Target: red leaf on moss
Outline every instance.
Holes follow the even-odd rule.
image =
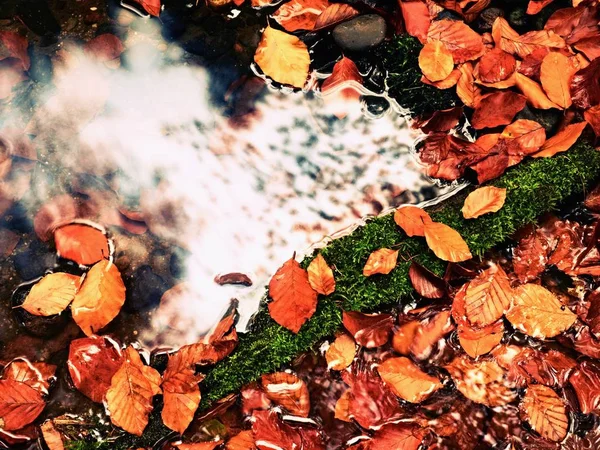
[[[572,97],[572,101],[575,106],[582,109],[587,109],[596,106],[600,104],[600,58],[594,60],[586,67],[578,71],[572,76],[570,84],[570,92]]]
[[[487,53],[480,59],[478,67],[479,78],[486,83],[494,83],[505,80],[513,74],[516,68],[516,59],[511,54],[507,53],[497,47]]]
[[[472,124],[475,129],[491,128],[497,126],[510,124],[517,113],[525,107],[526,103],[526,97],[511,91],[500,91],[488,94],[483,97],[473,114],[472,120]]]
[[[538,123],[534,121],[525,119],[519,119],[506,127],[500,137],[507,140],[508,152],[512,155],[528,155],[537,151],[545,143],[546,139],[545,129]]]
[[[593,413],[597,415],[600,410],[600,364],[593,361],[583,361],[573,373],[569,379],[571,384],[575,390],[580,405],[581,411],[585,414]]]
[[[412,36],[418,38],[421,43],[425,43],[427,39],[427,35],[431,21],[429,10],[426,4],[420,1],[403,1],[399,0],[398,2],[400,6],[405,27],[407,33]]]
[[[6,431],[17,430],[33,422],[39,415],[45,407],[45,403],[39,392],[34,389],[27,384],[10,379],[0,380],[0,428]]]
[[[440,278],[427,269],[415,262],[412,262],[409,271],[409,277],[414,288],[418,294],[424,297],[433,299],[438,298],[442,298],[446,292],[446,283]]]
[[[388,342],[394,321],[393,316],[389,314],[365,314],[358,312],[351,311],[349,312],[343,312],[343,325],[353,336],[355,340],[358,344],[367,348],[372,348],[382,346]]]

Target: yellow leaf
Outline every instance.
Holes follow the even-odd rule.
[[[534,430],[540,434],[543,438],[556,442],[562,441],[566,437],[569,427],[569,423],[564,402],[551,388],[543,385],[530,385],[527,390],[520,405],[520,408],[525,418]]]
[[[466,243],[457,231],[442,223],[431,222],[426,224],[424,228],[427,244],[437,257],[443,260],[451,262],[458,262],[465,261],[472,258],[471,253]]]
[[[565,110],[570,107],[572,103],[570,91],[570,81],[572,76],[576,71],[572,66],[568,57],[558,52],[550,52],[544,58],[541,64],[540,71],[540,80],[545,92],[550,100]]]
[[[522,58],[524,58],[538,48],[563,48],[567,45],[562,38],[550,30],[531,31],[521,36],[515,31],[503,17],[498,17],[495,21],[492,28],[492,36],[497,47],[508,53],[515,54]]]
[[[71,307],[73,318],[85,334],[89,336],[96,333],[114,319],[119,313],[125,301],[125,287],[118,269],[111,261],[103,260],[93,266],[87,274],[81,287],[77,293]]]
[[[430,222],[431,220],[427,212],[426,212],[421,208],[414,206],[404,206],[397,209],[394,214],[394,219],[396,224],[401,227],[404,232],[410,237],[415,236],[424,236],[424,222]]]
[[[423,401],[436,391],[442,387],[442,385],[439,379],[422,371],[409,359],[405,357],[398,357],[388,359],[379,365],[377,369],[381,377],[384,381],[397,396],[411,403],[419,403]]]
[[[534,107],[540,109],[548,109],[555,108],[559,109],[560,107],[549,99],[539,84],[524,75],[517,72],[515,74],[515,82],[517,87],[527,98],[529,104]]]
[[[72,302],[80,286],[80,277],[66,273],[59,273],[48,274],[34,285],[21,306],[31,314],[39,316],[49,316],[59,314]]]
[[[333,273],[323,256],[319,253],[316,258],[313,259],[307,269],[309,282],[312,288],[317,292],[323,295],[329,295],[335,291],[335,281]]]
[[[328,364],[328,368],[335,370],[343,370],[351,364],[356,354],[356,344],[353,338],[345,333],[341,333],[329,347],[326,352],[325,356]]]
[[[305,84],[309,72],[310,62],[310,58],[307,47],[301,40],[294,36],[267,26],[254,56],[255,61],[265,74],[277,82],[294,86],[301,89]]]
[[[503,269],[498,265],[494,264],[469,283],[466,290],[465,301],[465,312],[467,317],[471,324],[478,326],[484,326],[489,325],[495,322],[503,316],[510,306],[513,293],[507,276]]]
[[[568,125],[554,136],[548,139],[540,149],[540,151],[532,155],[534,158],[541,157],[551,157],[558,153],[566,151],[570,149],[574,145],[581,135],[587,124],[586,122],[577,123]]]
[[[470,193],[465,200],[462,210],[463,216],[466,219],[473,219],[487,213],[496,212],[501,209],[505,202],[506,196],[506,189],[490,186],[479,188]]]
[[[451,73],[454,67],[454,61],[452,55],[440,40],[433,40],[433,41],[426,43],[421,50],[418,58],[419,64],[423,74],[432,82],[440,81],[446,79]]]
[[[457,83],[457,95],[465,105],[471,108],[476,108],[478,105],[483,95],[481,90],[475,83],[475,79],[473,75],[473,65],[469,62],[460,66],[460,71],[461,75]]]
[[[382,248],[371,253],[363,269],[363,275],[367,277],[376,274],[389,274],[395,267],[397,262],[398,252],[387,248]]]

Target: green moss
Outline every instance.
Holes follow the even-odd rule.
[[[111,443],[105,442],[97,442],[77,441],[72,442],[67,442],[64,447],[68,450],[115,450]]]

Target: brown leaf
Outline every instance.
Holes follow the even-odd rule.
[[[186,444],[177,444],[176,447],[179,450],[213,450],[217,447],[221,445],[223,441],[219,440],[217,441],[211,441],[198,443]]]
[[[479,78],[486,83],[494,83],[505,80],[511,76],[516,69],[516,61],[514,57],[499,48],[496,48],[483,55],[479,62],[478,68]]]
[[[358,10],[347,4],[341,3],[335,3],[329,5],[318,17],[313,28],[314,31],[320,30],[326,28],[332,27],[340,23],[350,19],[358,15],[359,14]]]
[[[518,244],[513,251],[513,265],[515,273],[520,281],[524,283],[536,279],[545,269],[548,259],[547,249],[545,248],[546,242],[541,239],[539,234],[535,229],[520,239]]]
[[[106,394],[106,405],[110,415],[111,422],[115,425],[134,435],[141,436],[148,423],[148,417],[153,408],[152,398],[160,392],[160,374],[154,369],[143,364],[137,350],[130,346],[125,350],[125,359],[121,367],[112,378],[110,387]]]
[[[520,405],[521,412],[534,430],[538,432],[541,436],[552,441],[557,442],[561,441],[566,437],[569,425],[564,402],[551,388],[541,385],[530,385],[527,390]]]
[[[533,284],[525,284],[516,289],[513,298],[513,305],[506,314],[506,318],[510,321],[513,326],[529,336],[543,339],[553,337],[561,333],[571,327],[578,317],[567,308],[566,309],[552,293],[541,286]]]
[[[8,380],[12,380],[24,383],[36,390],[42,395],[47,395],[49,392],[50,382],[56,379],[55,374],[57,366],[41,362],[32,363],[25,359],[15,359],[8,364],[3,370],[2,379]]]
[[[388,342],[391,330],[393,326],[393,317],[389,314],[365,314],[351,311],[347,312],[343,312],[343,325],[353,336],[355,340],[358,344],[367,348],[373,348],[381,346]]]
[[[582,414],[597,414],[600,410],[600,366],[597,362],[585,360],[581,363],[578,368],[574,371],[569,380],[574,389],[578,399]]]
[[[461,75],[457,83],[457,95],[465,105],[472,108],[476,108],[481,100],[483,94],[480,87],[475,84],[475,79],[473,75],[473,65],[469,62],[460,66],[460,71]]]
[[[480,35],[463,22],[446,19],[432,21],[428,31],[428,43],[437,40],[441,41],[452,54],[455,64],[462,63],[479,58],[484,52],[484,48],[483,41]]]
[[[49,450],[64,450],[64,445],[62,437],[60,433],[54,426],[53,422],[49,419],[40,426],[44,440],[44,441]]]
[[[448,131],[454,128],[458,125],[459,121],[463,114],[464,108],[460,106],[448,109],[435,111],[424,123],[418,127],[425,133],[444,131]],[[415,122],[415,128],[417,125]]]
[[[245,430],[240,432],[236,435],[229,439],[225,447],[226,450],[256,450],[256,448],[252,430]]]
[[[540,151],[530,156],[535,158],[544,157],[550,157],[562,152],[569,150],[577,141],[581,135],[587,124],[587,122],[581,122],[579,123],[569,124],[554,136],[548,139],[540,149]]]
[[[45,403],[39,392],[34,389],[27,384],[10,379],[2,379],[0,382],[0,427],[6,431],[18,430],[33,422],[40,414],[45,407]]]
[[[572,370],[577,366],[576,361],[558,350],[537,350],[526,348],[517,355],[511,364],[511,368],[518,368],[520,373],[525,377],[527,383],[537,383],[552,387],[563,387],[566,383]]]
[[[504,325],[502,319],[498,321],[482,328],[477,328],[473,327],[469,324],[459,324],[457,328],[457,332],[460,345],[470,357],[477,358],[488,353],[501,343],[504,333]]]
[[[426,4],[420,1],[403,1],[399,0],[398,3],[399,3],[406,31],[410,35],[419,39],[420,43],[425,43],[427,39],[427,36],[431,21],[429,10]]]
[[[550,30],[531,31],[521,36],[514,30],[510,26],[508,22],[502,17],[498,17],[493,24],[492,35],[496,46],[508,53],[517,55],[522,59],[538,48],[564,48],[566,45],[564,40],[559,36]]]
[[[478,326],[485,326],[493,323],[500,319],[510,306],[513,293],[507,276],[503,269],[498,265],[493,265],[483,272],[476,278],[469,283],[465,295],[465,309],[466,315],[471,324]]]
[[[443,298],[446,292],[446,286],[445,282],[430,271],[413,261],[409,269],[409,276],[412,285],[419,295],[426,298],[436,299],[437,298]]]
[[[363,275],[366,277],[376,274],[388,274],[396,267],[397,259],[399,251],[386,248],[382,248],[371,253],[363,269]]]
[[[72,302],[80,286],[81,277],[65,273],[58,272],[47,275],[34,285],[21,306],[30,313],[39,316],[49,316],[59,314]]]
[[[233,273],[228,273],[220,275],[215,276],[214,280],[216,284],[223,285],[232,284],[236,285],[251,286],[253,285],[251,278],[247,275],[242,273],[236,272],[231,272]]]
[[[115,265],[107,260],[103,260],[93,266],[87,274],[80,289],[77,293],[71,307],[73,318],[87,336],[94,334],[111,322],[119,313],[125,301],[125,287],[119,271]]]
[[[526,97],[529,104],[534,107],[540,109],[544,109],[559,108],[559,106],[552,102],[547,96],[540,85],[524,75],[520,73],[515,73],[515,82],[517,87]]]
[[[591,210],[595,212],[600,212],[600,184],[598,184],[592,191],[588,193],[584,202],[586,207]]]
[[[471,122],[473,127],[476,129],[490,128],[510,124],[517,113],[525,107],[526,103],[526,98],[519,94],[509,91],[501,91],[488,94],[482,97],[473,114]]]
[[[377,431],[369,443],[368,450],[419,450],[428,430],[421,428],[417,424],[401,423],[386,424]]]
[[[541,10],[554,1],[555,0],[529,0],[528,6],[527,7],[526,14],[533,15],[534,15],[538,14]]]
[[[308,417],[310,410],[310,402],[308,389],[304,381],[291,373],[282,372],[278,372],[273,374],[263,375],[261,379],[262,386],[269,399],[285,408],[290,414],[302,417]]]
[[[325,355],[328,366],[329,369],[338,370],[345,370],[352,362],[356,353],[356,345],[354,339],[345,333],[341,333],[328,348]]]
[[[30,58],[27,50],[29,44],[28,39],[15,32],[6,30],[0,30],[0,61],[9,58],[14,58],[19,60],[21,68],[26,71],[30,69]]]
[[[500,137],[506,139],[509,144],[509,150],[510,154],[523,155],[528,155],[535,152],[545,143],[546,139],[545,129],[538,123],[534,121],[525,119],[520,119],[505,128]]]
[[[269,285],[269,294],[273,301],[268,306],[271,317],[280,325],[297,334],[302,325],[313,315],[316,310],[317,304],[317,294],[310,285],[307,272],[301,268],[297,261],[293,257],[281,266],[272,278]]]
[[[506,189],[492,186],[488,186],[484,187],[478,188],[469,194],[465,200],[462,210],[463,217],[466,219],[473,219],[488,213],[496,212],[503,207],[506,197]]]
[[[438,378],[431,376],[424,372],[409,359],[405,357],[397,357],[388,359],[379,365],[377,369],[381,377],[384,381],[397,396],[411,403],[420,403],[426,399],[434,392],[440,389],[442,385]]]
[[[335,291],[335,281],[332,269],[328,265],[323,256],[319,253],[311,262],[307,268],[308,280],[312,288],[318,293],[324,295],[329,295]]]
[[[79,264],[86,265],[91,265],[111,256],[111,252],[107,238],[103,231],[91,226],[83,224],[71,224],[62,226],[55,230],[54,237],[57,253],[60,257],[74,261]]]
[[[360,94],[359,89],[363,82],[362,78],[355,63],[351,59],[344,57],[335,64],[331,75],[324,81],[321,87],[321,92],[324,94],[338,92],[346,98],[358,97]]]
[[[288,32],[293,32],[299,30],[312,30],[322,12],[326,10],[329,5],[328,0],[291,0],[278,8],[271,16],[274,19]]]
[[[543,47],[534,50],[531,54],[527,55],[521,62],[518,68],[518,72],[527,77],[534,80],[539,80],[540,76],[541,69],[541,65],[546,55],[550,52],[548,48]]]
[[[415,236],[424,236],[424,223],[431,221],[428,213],[421,208],[409,205],[407,206],[399,207],[394,214],[394,220],[397,225],[401,227],[404,232],[410,237]]]
[[[440,40],[431,40],[424,45],[419,54],[419,67],[421,68],[422,72],[429,80],[434,82],[442,80],[448,77],[454,68],[454,62],[452,54]]]
[[[551,52],[545,56],[542,62],[540,70],[540,78],[542,86],[547,95],[550,100],[562,108],[566,109],[570,107],[572,103],[569,88],[571,77],[575,71],[572,67],[567,56],[557,52]]]
[[[473,258],[466,243],[457,231],[446,225],[441,223],[429,222],[424,227],[427,244],[437,257],[443,260],[451,262],[459,262]]]
[[[570,86],[570,91],[573,103],[577,107],[583,109],[588,109],[600,104],[600,58],[596,58],[586,67],[578,71],[572,76]]]
[[[590,124],[597,138],[600,136],[600,105],[591,108],[585,111],[584,114],[585,121]]]

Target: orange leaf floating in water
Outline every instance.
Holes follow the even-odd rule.
[[[367,277],[376,274],[388,274],[395,268],[399,251],[385,248],[382,248],[371,253],[363,269],[363,275]]]
[[[4,379],[0,381],[0,428],[6,431],[18,430],[33,422],[39,415],[45,407],[45,403],[39,392],[25,383],[10,379]]]
[[[587,125],[587,121],[568,125],[546,141],[540,149],[540,151],[531,156],[535,158],[542,157],[550,157],[555,155],[555,154],[569,150],[577,141]]]
[[[231,438],[227,443],[225,447],[226,450],[256,450],[255,442],[252,430],[245,430],[240,432],[236,435]]]
[[[545,92],[550,100],[562,108],[567,109],[572,105],[570,90],[570,81],[572,76],[576,71],[572,66],[567,56],[557,52],[551,52],[545,56],[542,62],[540,70],[540,80]]]
[[[427,244],[437,257],[443,260],[451,262],[459,262],[473,258],[466,243],[457,231],[442,223],[431,222],[424,225],[425,235]]]
[[[350,59],[345,56],[335,64],[332,73],[323,83],[321,87],[321,92],[324,94],[338,92],[346,98],[356,98],[360,97],[360,93],[357,88],[357,85],[362,85],[363,80],[355,63]]]
[[[269,27],[264,30],[262,38],[258,46],[254,57],[255,61],[265,74],[277,82],[284,84],[288,84],[301,89],[305,84],[308,76],[310,64],[310,57],[307,47],[301,40],[294,36]]]
[[[307,272],[301,268],[297,261],[293,257],[280,267],[269,283],[269,295],[273,300],[268,306],[271,317],[280,325],[297,334],[302,325],[313,315],[316,310],[317,304],[317,294],[312,288],[309,281]]]
[[[411,283],[418,294],[426,298],[432,298],[432,299],[444,297],[446,290],[446,286],[445,282],[430,271],[417,263],[413,261],[409,269],[409,276]]]
[[[427,36],[431,21],[429,10],[426,4],[420,1],[409,1],[399,0],[398,2],[400,6],[405,28],[407,33],[412,36],[418,38],[421,43],[425,43],[427,39]]]
[[[485,186],[477,189],[470,193],[465,200],[462,210],[463,217],[466,219],[473,219],[485,214],[496,212],[502,208],[505,202],[506,196],[506,189],[492,186]]]
[[[73,318],[85,334],[89,336],[96,333],[114,319],[119,313],[125,301],[125,287],[119,271],[115,265],[107,260],[103,260],[93,266],[91,270],[87,273],[84,281],[80,289],[77,293],[71,307]]]
[[[534,121],[525,119],[519,119],[505,128],[500,137],[506,139],[510,146],[510,150],[511,154],[528,155],[537,151],[546,141],[546,136],[544,128],[538,123]]]
[[[372,348],[381,346],[388,342],[394,320],[390,314],[365,314],[352,311],[347,312],[343,312],[343,326],[353,335],[355,340],[358,344],[367,348]]]
[[[42,278],[39,282],[34,285],[21,306],[31,314],[39,316],[49,316],[59,314],[72,302],[80,286],[81,277],[65,273],[52,273]]]
[[[415,334],[420,327],[420,323],[417,321],[413,321],[402,324],[396,331],[393,336],[392,341],[392,346],[397,353],[407,356],[410,355],[410,349],[414,339]]]
[[[310,409],[310,402],[308,389],[304,381],[290,373],[282,372],[278,372],[273,374],[263,375],[261,381],[263,388],[269,399],[285,408],[290,414],[302,417],[308,417]]]
[[[49,450],[64,450],[64,445],[62,437],[60,433],[54,426],[53,422],[50,419],[42,424],[41,429],[44,441]]]
[[[293,32],[299,30],[312,30],[317,22],[318,18],[329,5],[328,0],[291,0],[281,6],[270,16],[277,21],[286,31]]]
[[[319,15],[313,28],[314,31],[319,30],[333,26],[359,15],[359,11],[347,4],[341,3],[335,3],[330,5]]]
[[[341,333],[328,348],[325,355],[328,366],[329,369],[338,370],[343,370],[351,364],[356,354],[356,345],[354,339],[345,333]]]
[[[457,95],[465,105],[471,108],[476,108],[479,104],[483,95],[480,87],[475,82],[473,74],[473,65],[469,62],[468,62],[460,66],[460,71],[461,75],[457,83]]]
[[[503,17],[498,17],[493,24],[492,35],[496,46],[508,53],[517,55],[521,58],[524,58],[538,48],[564,48],[566,45],[564,40],[554,32],[550,30],[531,31],[521,36],[515,31]]]
[[[402,399],[412,403],[420,403],[430,396],[434,392],[440,389],[442,385],[438,378],[429,375],[424,372],[409,359],[405,357],[389,358],[379,365],[377,369],[381,377],[394,393]]]
[[[385,425],[375,432],[373,439],[368,442],[368,450],[418,450],[421,446],[423,440],[428,432],[424,429],[413,423],[394,423]]]
[[[428,41],[440,40],[451,53],[453,57],[454,63],[458,64],[479,58],[484,52],[484,47],[482,37],[462,21],[457,21],[445,19],[433,21],[430,26],[428,32]]]
[[[422,72],[429,80],[434,82],[442,80],[448,77],[454,68],[454,61],[452,55],[440,40],[433,40],[424,45],[419,54],[419,67],[421,68]]]
[[[526,97],[529,104],[534,107],[540,109],[545,109],[558,108],[560,107],[551,101],[538,83],[520,73],[515,73],[515,83],[517,87]]]
[[[516,59],[511,55],[498,48],[496,48],[483,55],[479,62],[479,78],[486,83],[494,83],[505,80],[511,76],[516,69]]]
[[[8,380],[12,380],[24,383],[28,385],[43,395],[48,395],[51,380],[55,380],[56,365],[40,362],[32,363],[25,359],[15,359],[8,364],[3,370],[2,379]]]
[[[531,284],[525,284],[516,289],[513,298],[513,305],[506,314],[506,318],[510,321],[513,326],[529,336],[542,339],[553,337],[567,330],[575,323],[577,316],[570,311],[566,306],[562,305],[556,296],[542,286]]]
[[[473,114],[472,119],[472,126],[476,129],[480,129],[510,124],[516,114],[524,108],[526,104],[526,100],[524,96],[510,91],[501,91],[488,94],[482,97]]]
[[[451,312],[447,310],[439,313],[434,316],[421,321],[418,328],[414,334],[413,340],[410,345],[410,353],[416,358],[420,360],[424,360],[428,358],[434,349],[444,336],[448,335],[454,328],[451,318]]]
[[[57,252],[60,257],[74,261],[79,264],[86,265],[91,265],[109,257],[111,253],[106,235],[100,230],[89,225],[81,224],[71,224],[62,226],[55,230],[54,237]]]
[[[569,424],[564,401],[550,388],[542,385],[530,385],[527,390],[520,405],[521,412],[534,430],[546,439],[556,442],[562,441],[567,435]]]
[[[155,369],[144,365],[137,350],[130,346],[125,350],[125,359],[121,367],[112,378],[111,385],[106,394],[106,405],[110,415],[111,422],[115,425],[134,435],[141,436],[148,423],[148,417],[153,408],[152,401],[153,397],[161,392],[160,386],[161,376]]]
[[[404,232],[410,237],[415,236],[424,236],[424,223],[432,221],[431,220],[428,213],[421,208],[414,206],[404,206],[397,209],[394,214],[394,220],[397,225],[401,227]]]
[[[323,256],[319,253],[316,258],[313,259],[307,269],[309,282],[312,288],[318,293],[325,295],[329,295],[335,291],[335,281],[333,272],[325,260]]]
[[[133,1],[137,3],[143,7],[147,13],[153,16],[157,17],[160,15],[161,7],[161,0],[135,0]]]

